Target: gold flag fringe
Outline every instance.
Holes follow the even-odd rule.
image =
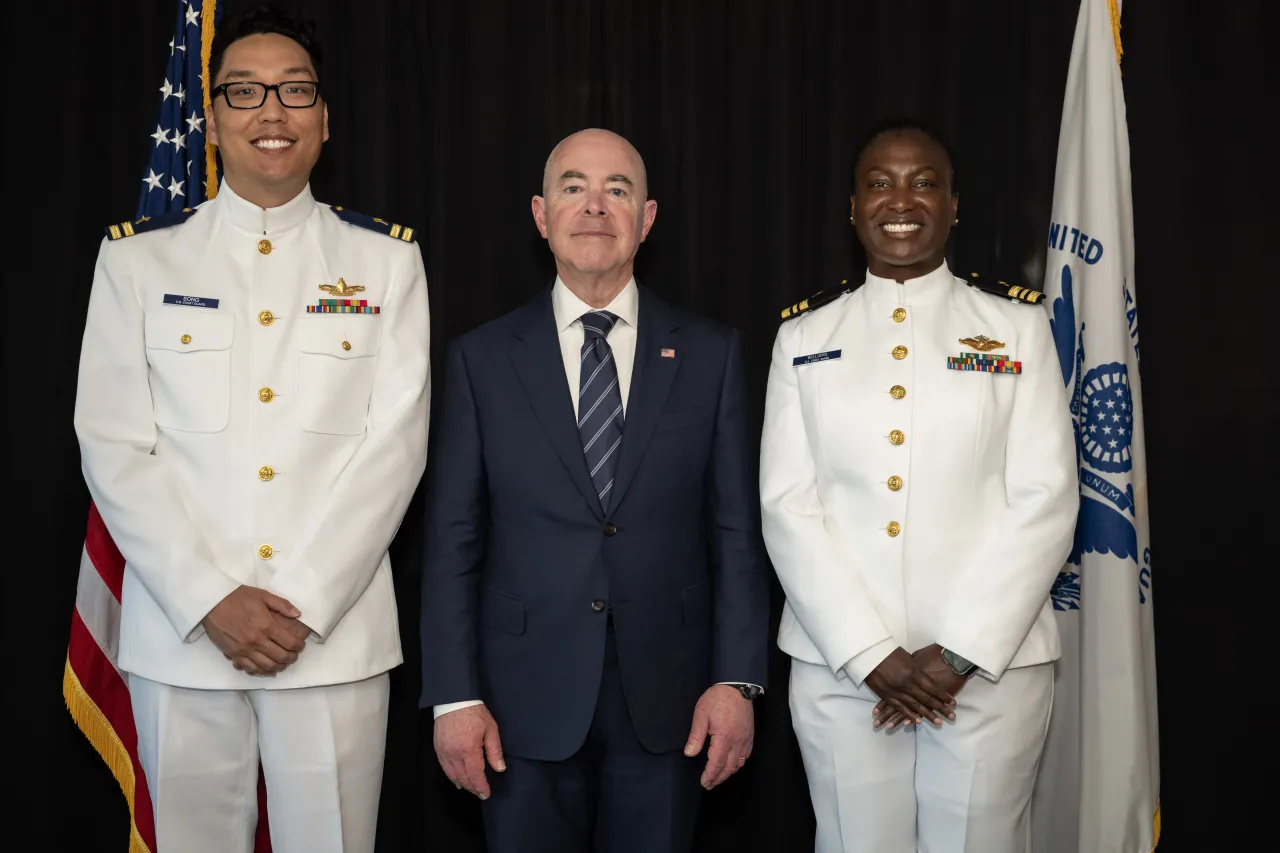
[[[68,659],[64,666],[63,692],[64,700],[73,719],[82,732],[99,754],[117,781],[128,804],[130,815],[130,836],[128,853],[152,853],[138,831],[135,816],[135,793],[136,779],[131,757],[106,717],[84,689]]]
[[[201,59],[203,87],[203,106],[207,125],[207,118],[212,112],[210,91],[214,85],[209,73],[209,68],[215,25],[215,14],[218,0],[204,0],[201,11]],[[217,195],[218,187],[216,166],[217,162],[216,146],[209,139],[206,126],[205,143],[206,166],[205,170],[206,186],[206,199],[212,199]]]

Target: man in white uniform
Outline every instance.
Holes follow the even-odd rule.
[[[950,155],[934,134],[901,122],[875,132],[859,153],[852,178],[851,218],[869,259],[863,286],[817,297],[788,310],[777,336],[767,390],[761,476],[764,538],[787,598],[778,643],[793,659],[790,702],[816,812],[818,853],[1013,853],[1027,850],[1029,803],[1048,721],[1059,640],[1048,594],[1070,548],[1078,502],[1073,435],[1047,316],[1036,293],[1001,286],[999,296],[951,275],[943,254],[957,204]]]
[[[215,199],[179,215],[111,226],[98,258],[84,337],[75,418],[88,488],[125,560],[119,663],[127,676],[161,853],[246,853],[252,850],[259,762],[266,774],[272,847],[279,853],[356,853],[373,850],[384,753],[390,670],[402,661],[388,548],[425,467],[428,414],[428,294],[422,259],[410,230],[317,203],[308,179],[327,135],[327,108],[319,86],[320,51],[308,26],[268,9],[223,24],[215,38],[208,133],[220,149],[225,175]]]

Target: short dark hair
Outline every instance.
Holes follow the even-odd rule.
[[[858,188],[857,168],[862,157],[875,141],[883,135],[911,131],[920,132],[936,143],[946,155],[951,167],[950,188],[953,195],[957,193],[957,169],[955,159],[951,148],[943,133],[935,127],[920,119],[912,117],[894,117],[876,122],[866,132],[855,151],[849,170],[849,195],[856,195]]]
[[[257,34],[277,34],[295,41],[306,50],[316,71],[317,79],[321,79],[322,50],[316,36],[314,24],[311,20],[292,16],[274,3],[265,3],[233,17],[224,17],[217,26],[213,40],[209,67],[210,79],[206,83],[211,87],[221,70],[225,53],[229,46],[240,39]]]

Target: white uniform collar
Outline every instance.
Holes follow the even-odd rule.
[[[223,213],[233,224],[256,234],[275,235],[301,224],[310,216],[316,205],[308,183],[293,199],[278,207],[264,209],[238,196],[224,177],[219,186],[219,192],[215,199]]]
[[[572,292],[557,275],[552,291],[553,311],[558,332],[562,332],[585,314],[595,309],[588,305]],[[612,312],[621,320],[633,328],[637,328],[638,316],[638,289],[633,276],[604,310]]]
[[[896,280],[872,275],[868,270],[865,283],[873,300],[877,302],[891,302],[897,305],[923,305],[937,300],[955,286],[955,280],[945,260],[938,268],[923,276],[909,279],[900,285]]]

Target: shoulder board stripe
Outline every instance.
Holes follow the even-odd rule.
[[[197,211],[193,208],[184,208],[183,210],[159,216],[144,216],[136,220],[132,220],[110,225],[105,229],[108,238],[113,241],[133,236],[137,234],[169,227],[183,223]]]
[[[332,210],[343,221],[349,224],[364,228],[407,242],[414,242],[415,229],[395,223],[390,223],[382,219],[347,209],[341,206],[333,206]]]
[[[1006,282],[1002,281],[983,280],[978,273],[974,272],[971,276],[970,284],[983,291],[991,294],[1008,298],[1012,301],[1031,304],[1039,304],[1044,297],[1042,292],[1021,285],[1010,285]]]
[[[781,313],[781,319],[785,321],[808,311],[815,310],[834,300],[840,296],[850,292],[853,288],[847,285],[847,280],[841,280],[841,289],[819,292],[800,302],[783,309]]]

